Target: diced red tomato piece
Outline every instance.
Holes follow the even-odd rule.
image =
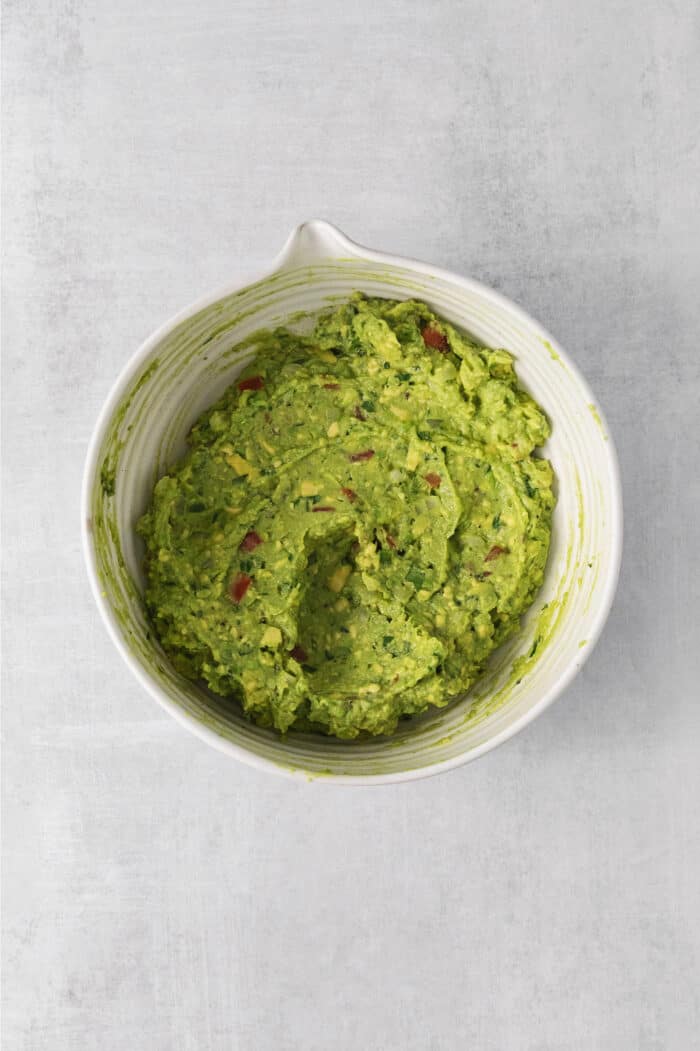
[[[315,506],[311,508],[312,512],[335,512],[335,507],[324,505],[326,506]]]
[[[308,659],[308,655],[304,649],[300,645],[295,645],[291,651],[289,652],[289,656],[299,663],[305,663]]]
[[[361,421],[365,421],[367,419],[366,415],[359,406],[354,406],[353,413],[354,417]]]
[[[349,457],[350,461],[353,462],[366,461],[371,459],[375,455],[375,451],[373,449],[369,449],[364,451],[356,453],[350,454]]]
[[[336,383],[323,383],[323,389],[332,390],[336,390],[340,389],[340,384]]]
[[[257,375],[243,380],[238,383],[239,390],[244,391],[248,390],[253,391],[261,390],[264,386],[264,382],[261,376]]]
[[[387,543],[389,547],[395,550],[397,548],[397,544],[395,538],[389,533],[387,531],[385,535]]]
[[[254,531],[249,531],[242,540],[239,546],[239,550],[249,552],[254,550],[263,543],[263,539]]]
[[[486,556],[484,560],[485,562],[489,562],[494,560],[507,551],[507,549],[502,547],[498,545],[494,545],[489,551]]]
[[[229,594],[231,599],[237,604],[239,604],[252,584],[253,580],[250,576],[244,573],[238,573],[229,586]]]
[[[346,498],[347,498],[349,502],[354,502],[357,498],[357,493],[353,489],[346,487],[342,487],[341,491]]]
[[[425,479],[429,485],[432,489],[439,488],[441,484],[441,476],[435,472],[431,472],[425,475]]]
[[[440,332],[430,326],[427,326],[422,329],[422,335],[425,345],[443,352],[449,350],[449,345],[445,336]]]

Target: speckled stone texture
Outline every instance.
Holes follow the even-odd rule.
[[[229,1051],[505,1051],[685,1051],[696,1045],[700,1023],[698,573],[700,336],[700,21],[697,4],[628,0],[592,4],[441,0],[430,2],[218,0],[4,0],[4,415],[4,1034],[7,1051]],[[626,510],[626,548],[618,598],[602,641],[572,688],[530,729],[478,762],[430,782],[360,790],[290,783],[238,765],[189,736],[142,692],[110,644],[90,596],[79,546],[79,484],[88,437],[107,390],[128,356],[156,325],[208,288],[266,263],[298,220],[324,216],[365,244],[429,260],[494,284],[544,322],[582,366],[609,418],[621,459]]]

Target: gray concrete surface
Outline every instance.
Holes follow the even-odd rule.
[[[699,1046],[700,679],[698,626],[700,315],[700,17],[697,4],[623,0],[600,3],[441,2],[161,0],[5,0],[4,11],[4,970],[6,1050],[311,1051],[686,1049]],[[133,349],[155,326],[198,294],[269,259],[299,219],[326,216],[363,243],[430,260],[492,283],[541,319],[573,354],[604,404],[619,447],[626,504],[626,550],[618,599],[600,646],[567,694],[526,732],[478,763],[432,781],[364,791],[290,783],[241,767],[187,735],[141,692],[111,646],[88,593],[78,540],[78,493],[86,442],[109,385]]]

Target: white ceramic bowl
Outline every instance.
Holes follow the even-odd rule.
[[[589,388],[564,352],[539,324],[502,296],[478,283],[428,265],[367,250],[321,220],[298,226],[268,271],[249,282],[226,287],[192,305],[152,335],[129,362],[116,383],[99,418],[89,450],[84,479],[82,517],[84,549],[95,598],[117,648],[142,685],[185,726],[216,747],[255,766],[306,778],[320,778],[356,784],[385,783],[427,776],[472,760],[507,739],[541,713],[563,690],[582,665],[602,630],[614,596],[621,554],[622,513],[617,461],[607,426]],[[143,605],[142,547],[133,526],[148,505],[155,481],[185,451],[185,435],[194,421],[238,375],[252,353],[233,349],[255,330],[287,322],[308,329],[310,315],[357,290],[388,298],[419,298],[485,344],[514,352],[519,379],[550,416],[553,435],[543,451],[555,468],[558,499],[545,583],[519,634],[495,652],[484,676],[464,698],[404,724],[393,737],[350,743],[312,735],[289,734],[286,738],[251,725],[229,705],[179,676],[150,632]]]

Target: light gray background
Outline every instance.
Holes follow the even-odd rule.
[[[699,1046],[700,679],[698,627],[700,316],[700,10],[695,3],[619,0],[603,3],[437,2],[214,0],[6,0],[4,17],[5,249],[4,380],[4,847],[4,1025],[7,1051],[80,1049],[438,1051],[456,1049],[686,1049]],[[423,258],[485,280],[522,304],[554,332],[582,367],[608,414],[621,459],[626,507],[626,551],[617,601],[600,646],[567,694],[526,732],[480,762],[429,782],[365,790],[292,783],[239,766],[188,735],[145,696],[112,649],[89,594],[79,546],[78,494],[86,443],[107,390],[131,352],[154,327],[208,288],[266,263],[298,221],[320,214],[366,244]]]

